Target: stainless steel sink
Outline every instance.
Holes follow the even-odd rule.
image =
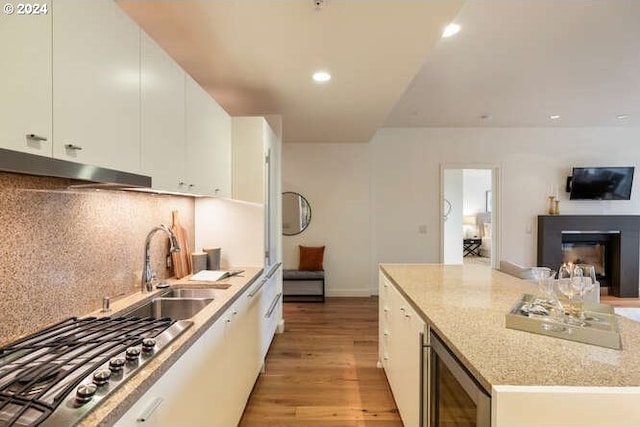
[[[177,298],[155,298],[143,305],[130,311],[125,312],[122,316],[129,317],[149,317],[158,319],[163,318],[170,318],[174,320],[179,320],[188,319],[194,316],[206,306],[213,301],[213,298]]]
[[[169,289],[160,295],[163,298],[196,298],[213,299],[217,297],[220,290],[217,289],[203,288],[178,287]]]

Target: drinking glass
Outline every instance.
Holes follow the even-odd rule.
[[[578,309],[574,298],[579,295],[579,287],[573,285],[577,281],[574,281],[575,268],[573,264],[564,264],[559,268],[558,275],[558,290],[568,298],[568,310],[569,321],[574,321],[580,317],[576,315]]]
[[[583,307],[584,301],[584,296],[591,292],[595,289],[597,283],[595,269],[593,265],[583,264],[576,264],[574,267],[573,279],[572,280],[573,285],[577,290],[580,302],[579,312],[578,314],[580,319],[585,320],[589,320],[585,315]]]

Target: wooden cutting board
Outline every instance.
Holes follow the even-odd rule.
[[[172,211],[172,225],[171,230],[175,235],[181,250],[178,252],[174,252],[171,254],[174,271],[174,276],[178,279],[182,278],[190,274],[192,269],[191,264],[190,250],[188,244],[187,234],[185,228],[181,225],[178,211]]]

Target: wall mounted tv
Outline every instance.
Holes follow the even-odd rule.
[[[570,200],[630,200],[634,170],[634,167],[574,167],[572,176],[567,178],[567,190],[570,194]]]

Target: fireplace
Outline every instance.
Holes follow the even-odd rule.
[[[538,265],[549,267],[555,270],[564,262],[594,264],[599,282],[610,294],[619,297],[638,297],[640,276],[639,272],[640,246],[640,216],[576,215],[538,216]]]
[[[591,231],[562,231],[561,236],[561,245],[562,263],[583,264],[593,265],[595,267],[596,277],[600,283],[601,287],[606,288],[608,293],[612,293],[610,288],[613,276],[619,278],[619,267],[618,256],[620,244],[620,233],[617,231],[605,231],[601,232]]]

